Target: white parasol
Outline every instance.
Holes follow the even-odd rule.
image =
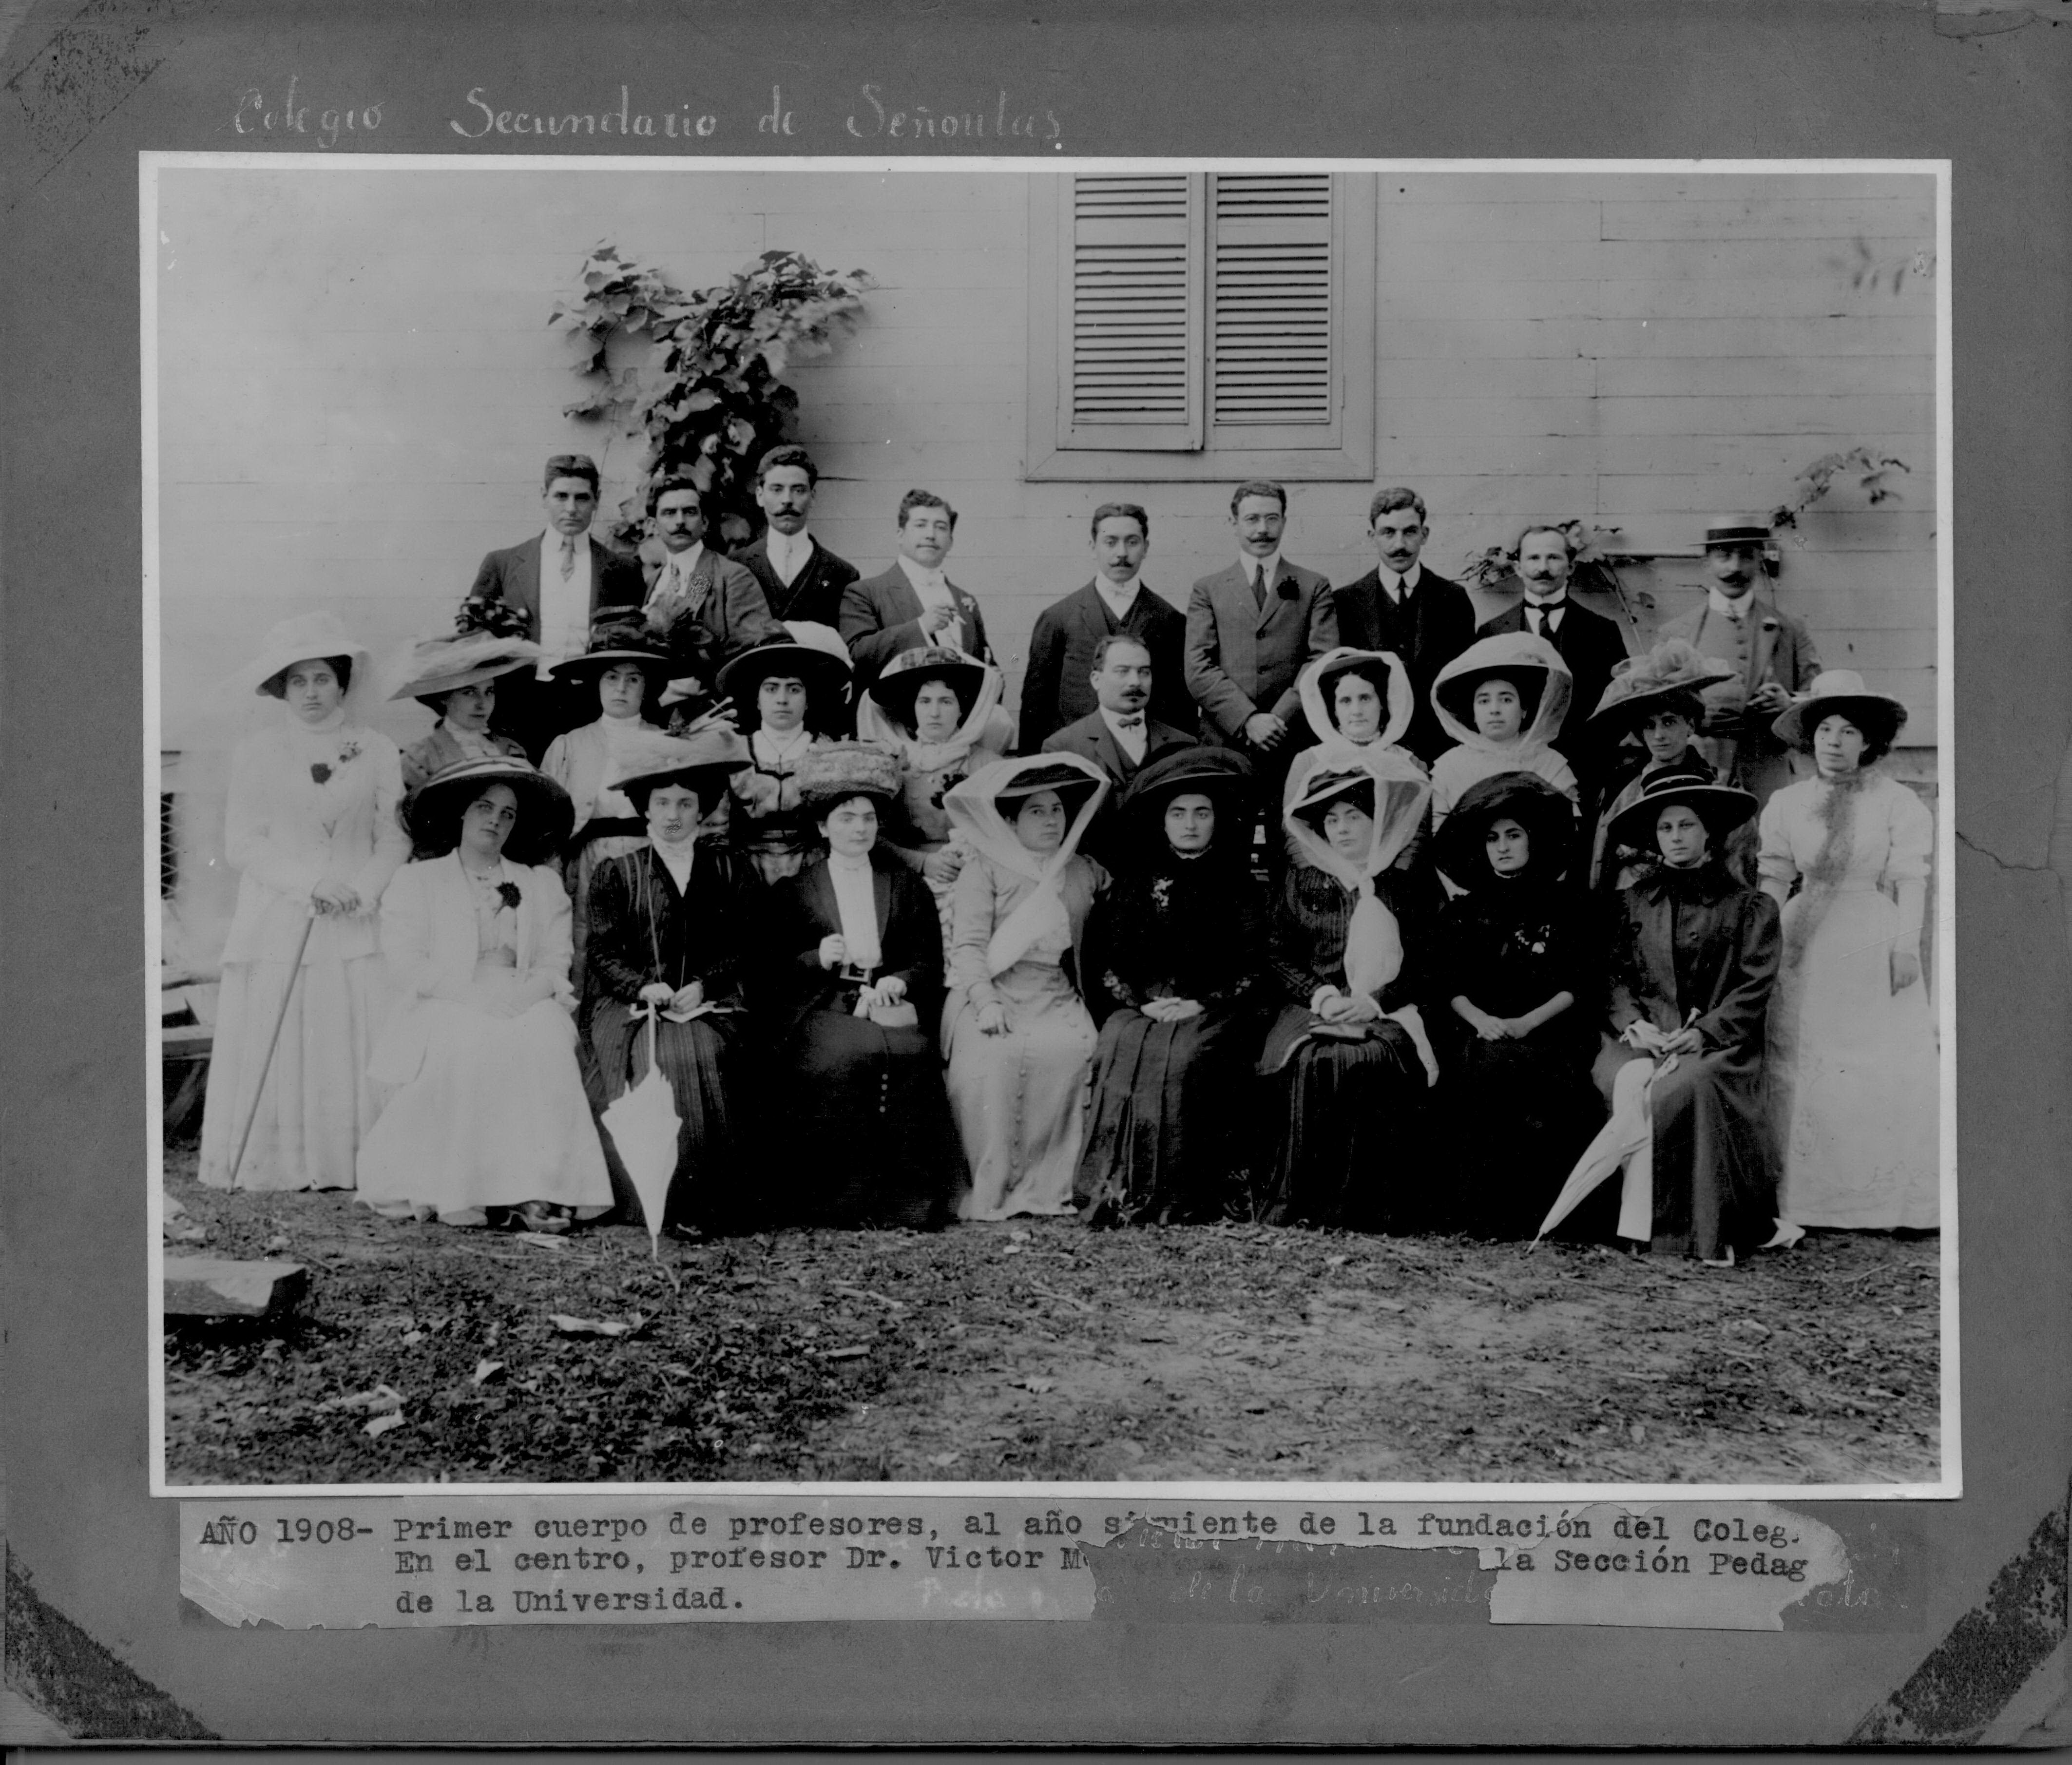
[[[670,1084],[660,1067],[657,1054],[656,1008],[651,1003],[635,1013],[648,1018],[648,1071],[637,1084],[630,1087],[602,1113],[600,1120],[633,1184],[651,1239],[651,1253],[660,1264],[659,1243],[668,1193],[676,1165],[680,1121]]]
[[[1638,1059],[1621,1068],[1614,1080],[1611,1117],[1584,1152],[1536,1234],[1534,1247],[1616,1170],[1625,1170],[1626,1178],[1618,1228],[1618,1236],[1645,1239],[1651,1236],[1652,1191],[1651,1178],[1652,1121],[1648,1098],[1655,1077],[1676,1064],[1674,1056],[1663,1064]]]

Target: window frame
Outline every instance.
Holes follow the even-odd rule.
[[[1029,289],[1025,482],[1104,482],[1116,479],[1215,483],[1258,476],[1294,482],[1371,482],[1375,462],[1376,255],[1379,179],[1370,173],[1333,173],[1333,212],[1342,220],[1334,230],[1333,272],[1338,438],[1335,445],[1233,446],[1119,448],[1072,445],[1066,381],[1073,212],[1064,173],[1032,175],[1028,183]],[[1210,343],[1205,323],[1196,369],[1207,380]],[[1202,210],[1207,207],[1205,171],[1187,174],[1203,180]],[[1201,272],[1205,280],[1212,271],[1205,252]]]

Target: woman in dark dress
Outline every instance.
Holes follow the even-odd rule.
[[[1268,1223],[1345,1224],[1369,1228],[1405,1220],[1416,1211],[1409,1184],[1429,1174],[1432,1149],[1426,1145],[1425,1093],[1439,1073],[1419,1006],[1428,989],[1425,960],[1432,927],[1424,888],[1390,866],[1421,825],[1432,788],[1421,767],[1399,750],[1379,743],[1342,753],[1311,774],[1283,816],[1293,859],[1283,878],[1270,924],[1269,966],[1284,1006],[1267,1037],[1257,1070],[1278,1081],[1279,1102],[1264,1113],[1276,1131],[1260,1213]]]
[[[747,759],[738,736],[714,730],[687,740],[654,731],[626,746],[606,783],[624,795],[643,818],[648,843],[598,866],[592,878],[590,937],[579,1024],[590,1058],[585,1073],[593,1109],[599,1114],[648,1073],[649,1014],[654,1014],[658,1061],[671,1086],[680,1122],[677,1160],[663,1224],[680,1233],[738,1223],[746,1208],[738,1149],[748,1101],[742,1051],[745,973],[754,952],[758,923],[753,881],[742,862],[715,843],[697,841],[701,818]],[[623,1204],[638,1215],[631,1185],[606,1134],[608,1162]]]
[[[935,902],[923,880],[878,840],[881,820],[899,796],[902,767],[898,756],[874,745],[853,742],[812,749],[796,773],[802,804],[828,851],[771,891],[767,945],[783,968],[771,981],[779,1027],[768,1097],[795,1147],[787,1197],[770,1197],[786,1216],[808,1223],[939,1227],[968,1178],[949,1109],[935,1039],[943,994],[943,952]]]
[[[1596,1047],[1600,965],[1594,959],[1589,903],[1562,881],[1575,844],[1572,808],[1564,794],[1536,775],[1511,772],[1481,780],[1466,791],[1439,835],[1439,864],[1467,889],[1444,910],[1433,989],[1447,1059],[1439,1101],[1451,1146],[1455,1194],[1436,1222],[1490,1238],[1531,1238],[1602,1116],[1588,1078]]]
[[[1244,1133],[1254,1115],[1252,1063],[1258,1014],[1263,1003],[1264,915],[1248,865],[1251,766],[1229,751],[1195,747],[1166,754],[1137,773],[1121,809],[1132,860],[1096,907],[1087,932],[1096,1010],[1110,1006],[1094,1056],[1092,1114],[1074,1190],[1087,1224],[1161,1224],[1216,1217],[1240,1191],[1247,1161]]]
[[[1627,1238],[1651,1240],[1655,1249],[1724,1265],[1766,1243],[1777,1225],[1777,1165],[1765,1109],[1763,1068],[1767,1010],[1780,957],[1778,908],[1766,895],[1736,884],[1722,861],[1726,837],[1755,813],[1756,798],[1745,792],[1667,776],[1653,781],[1609,829],[1611,841],[1655,846],[1663,862],[1618,895],[1609,948],[1610,1032],[1593,1072],[1616,1117],[1642,1107],[1650,1125],[1646,1182],[1629,1184],[1618,1231]]]

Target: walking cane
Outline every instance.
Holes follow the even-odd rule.
[[[314,903],[305,924],[292,961],[290,977],[262,1064],[255,1092],[229,1172],[227,1186],[233,1187],[258,1113],[265,1084],[282,1028],[317,913]]]

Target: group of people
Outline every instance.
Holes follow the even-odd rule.
[[[974,597],[945,574],[956,513],[927,491],[902,500],[895,564],[867,579],[808,534],[814,463],[788,446],[760,463],[765,533],[735,561],[709,548],[696,481],[656,482],[646,563],[590,539],[598,475],[581,455],[548,462],[544,533],[486,558],[451,631],[415,644],[380,684],[438,715],[407,751],[364,724],[372,657],[326,613],[284,621],[240,680],[285,710],[233,762],[225,852],[240,873],[204,1117],[200,1175],[219,1186],[350,1188],[386,1214],[550,1232],[640,1203],[608,1124],[613,1105],[659,1067],[680,1127],[663,1224],[689,1233],[763,1223],[911,1225],[1059,1213],[1108,1224],[1226,1217],[1530,1237],[1592,1161],[1622,1172],[1560,1228],[1727,1262],[1810,1226],[1932,1228],[1938,1221],[1936,1042],[1919,957],[1931,823],[1914,793],[1877,770],[1906,713],[1848,671],[1821,672],[1805,630],[1753,593],[1767,533],[1742,522],[1708,533],[1708,603],[1642,656],[1566,593],[1573,541],[1558,525],[1528,527],[1516,547],[1523,602],[1478,630],[1466,591],[1421,567],[1426,509],[1407,488],[1371,500],[1377,570],[1340,590],[1280,557],[1287,502],[1278,486],[1248,483],[1231,500],[1240,562],[1196,584],[1184,616],[1141,583],[1149,518],[1132,504],[1094,512],[1095,578],[1038,619],[1015,719]],[[781,1162],[750,1124],[787,1123]]]

